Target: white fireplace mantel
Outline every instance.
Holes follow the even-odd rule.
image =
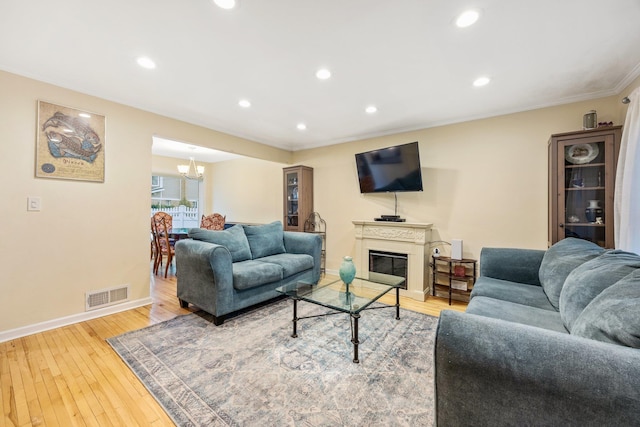
[[[425,273],[425,266],[428,261],[428,252],[425,248],[431,240],[431,230],[433,223],[421,223],[354,220],[356,244],[354,262],[360,277],[368,277],[369,267],[369,250],[375,250],[407,254],[408,258],[407,275],[407,290],[401,290],[401,294],[416,300],[424,301],[426,296],[429,292],[428,274]]]

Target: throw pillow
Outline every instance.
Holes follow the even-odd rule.
[[[284,241],[284,233],[282,224],[280,221],[276,221],[269,224],[253,226],[244,225],[244,230],[248,240],[253,259],[261,258],[265,256],[273,255],[283,253],[285,252]]]
[[[613,343],[635,348],[640,348],[640,305],[640,270],[636,270],[613,285],[603,291],[585,308],[576,321],[571,332],[574,335],[606,342]]]
[[[585,240],[574,238],[565,238],[552,246],[545,252],[539,271],[540,282],[547,297],[552,305],[558,310],[559,306],[560,293],[567,277],[574,269],[585,262],[602,254],[606,250],[593,243]]]
[[[241,225],[235,225],[223,231],[214,231],[198,228],[194,228],[189,230],[188,236],[194,239],[224,246],[230,251],[232,258],[232,262],[238,262],[251,259],[251,252],[247,238]]]
[[[560,295],[560,313],[565,326],[570,332],[575,321],[589,303],[604,290],[635,270],[640,268],[640,256],[633,253],[616,250],[611,250],[575,268],[567,277]]]

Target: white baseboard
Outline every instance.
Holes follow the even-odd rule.
[[[0,342],[3,342],[30,335],[65,326],[101,317],[147,305],[152,303],[152,299],[150,297],[141,299],[86,312],[76,314],[14,329],[5,331],[0,331]]]

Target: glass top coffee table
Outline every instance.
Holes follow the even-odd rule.
[[[358,320],[362,311],[372,309],[389,308],[396,307],[396,319],[400,319],[399,289],[405,282],[405,278],[382,274],[371,273],[369,279],[355,278],[348,287],[340,279],[327,284],[315,285],[300,282],[276,288],[276,291],[291,298],[293,302],[293,330],[292,337],[297,338],[297,321],[303,319],[343,313],[350,314],[352,341],[354,348],[354,363],[359,363],[358,356]],[[329,308],[335,311],[319,315],[302,317],[297,317],[297,301],[303,301]],[[396,289],[396,302],[394,307],[388,305],[371,307],[371,304],[393,289]]]

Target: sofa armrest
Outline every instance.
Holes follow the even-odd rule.
[[[507,425],[634,425],[640,418],[640,350],[578,337],[496,319],[445,310],[441,314],[436,334],[435,355],[435,396],[437,426],[486,425],[496,426]]]
[[[539,275],[539,271],[545,251],[540,250],[509,248],[483,248],[480,257],[480,275],[508,281],[536,285],[540,286]]]
[[[285,231],[284,234],[284,243],[286,252],[288,253],[307,254],[312,256],[314,260],[314,265],[313,278],[314,284],[318,282],[320,278],[322,243],[322,239],[320,235],[312,233]]]
[[[190,239],[183,239],[175,243],[176,261],[177,295],[180,300],[191,303],[216,316],[224,315],[230,312],[225,309],[232,306],[233,291],[232,259],[229,250],[223,246],[207,242]]]

